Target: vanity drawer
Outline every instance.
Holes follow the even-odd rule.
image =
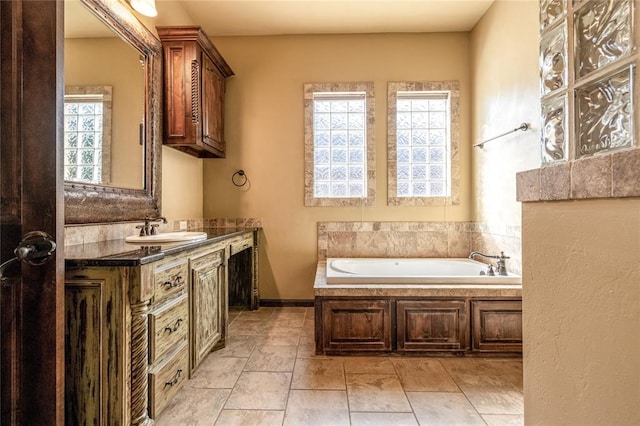
[[[187,288],[188,272],[188,264],[186,259],[181,259],[177,261],[166,263],[155,268],[154,279],[155,294],[154,299],[155,305],[166,299],[183,291]]]
[[[186,340],[165,362],[156,368],[151,370],[149,374],[149,406],[151,418],[156,419],[162,411],[188,379],[188,370],[189,366],[188,347]]]
[[[149,345],[149,363],[154,364],[181,341],[186,341],[189,327],[188,314],[188,299],[186,293],[181,296],[155,309],[149,315],[150,344]]]
[[[240,238],[236,240],[232,240],[230,244],[230,254],[233,255],[238,253],[248,248],[253,246],[254,242],[253,241],[253,234],[252,233],[245,235]]]

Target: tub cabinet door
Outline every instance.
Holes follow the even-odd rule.
[[[472,305],[473,325],[472,333],[473,347],[474,351],[487,352],[507,352],[522,353],[522,304],[521,300],[473,300]]]
[[[398,352],[456,351],[466,351],[469,345],[467,304],[465,300],[397,300],[397,330]]]
[[[343,352],[379,352],[392,351],[392,316],[391,301],[382,299],[367,299],[365,300],[323,300],[319,302],[321,306],[321,329],[317,334],[319,353],[326,352],[338,353]]]

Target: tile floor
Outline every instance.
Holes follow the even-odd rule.
[[[231,311],[227,347],[209,355],[172,402],[156,421],[156,425],[337,425],[523,425],[522,359],[403,357],[335,357],[315,356],[313,308],[261,308],[256,311]]]

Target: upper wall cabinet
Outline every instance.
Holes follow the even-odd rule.
[[[190,27],[157,27],[158,34],[162,42],[164,55],[164,144],[201,158],[225,157],[224,124],[224,111],[225,79],[235,74],[199,26]]]

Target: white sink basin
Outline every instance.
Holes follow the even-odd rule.
[[[199,232],[177,231],[179,232],[160,233],[155,235],[141,236],[135,235],[126,237],[125,241],[128,243],[139,244],[159,244],[164,243],[187,242],[199,241],[207,238],[207,234],[204,232]]]

